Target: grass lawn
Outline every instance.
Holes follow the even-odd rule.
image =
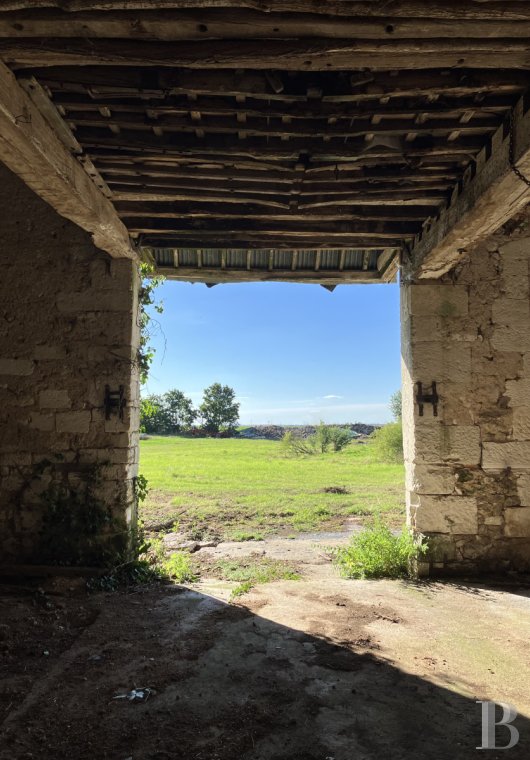
[[[218,534],[226,539],[239,540],[279,533],[287,535],[302,531],[325,530],[340,527],[348,516],[384,513],[391,524],[401,524],[404,514],[404,470],[402,465],[371,462],[370,445],[352,444],[340,453],[301,457],[286,456],[280,442],[259,440],[219,439],[193,439],[181,437],[154,437],[141,442],[140,471],[149,480],[150,494],[141,509],[141,516],[148,531],[166,530],[173,526],[197,534]],[[344,492],[334,493],[325,490],[334,488]]]

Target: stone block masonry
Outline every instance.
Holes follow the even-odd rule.
[[[123,548],[135,519],[134,479],[137,475],[139,411],[138,382],[136,360],[139,336],[137,292],[139,278],[135,264],[126,259],[112,259],[94,247],[89,235],[56,213],[4,167],[0,167],[0,201],[3,211],[0,228],[0,563],[64,561],[62,554],[75,554],[75,542],[70,535],[65,548],[58,539],[55,547],[50,547],[50,500],[57,509],[73,510],[65,519],[68,526],[77,520],[74,510],[95,510],[90,539],[81,546],[79,561],[94,563]],[[104,397],[107,383],[113,391],[123,384],[127,403],[123,422],[116,417],[105,420]],[[89,514],[82,517],[89,524]]]
[[[431,548],[425,572],[433,574],[530,570],[530,217],[528,211],[472,252],[458,268],[438,280],[416,280],[412,266],[404,267],[402,274],[402,349],[403,411],[408,521],[411,526],[428,537]],[[434,416],[432,406],[426,403],[421,417],[414,395],[417,380],[426,388],[436,380],[439,396],[438,416]]]

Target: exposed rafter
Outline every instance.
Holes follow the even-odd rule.
[[[493,138],[490,150],[484,149],[478,157],[474,176],[456,188],[451,202],[429,229],[418,239],[412,250],[412,272],[421,277],[438,277],[452,268],[471,248],[494,232],[530,202],[530,187],[514,172],[510,163],[510,134],[501,127]],[[523,97],[514,109],[513,122],[513,147],[515,164],[518,170],[530,180],[530,111],[524,111]]]

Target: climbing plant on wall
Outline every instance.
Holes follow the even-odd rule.
[[[146,383],[154,356],[155,350],[151,344],[153,336],[153,311],[159,314],[163,313],[163,303],[156,298],[156,291],[165,279],[161,276],[154,274],[154,268],[150,263],[140,263],[139,315],[140,339],[138,353],[138,365],[141,384]]]

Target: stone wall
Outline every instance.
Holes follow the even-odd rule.
[[[402,288],[402,360],[404,437],[407,480],[407,503],[409,520],[414,529],[431,537],[430,573],[530,569],[530,215],[520,217],[473,252],[466,262],[440,280],[416,280],[405,267]],[[415,383],[420,380],[427,388],[435,379],[441,400],[436,418],[431,405],[425,404],[423,417],[414,398]]]
[[[132,261],[112,259],[94,247],[88,234],[59,216],[4,167],[0,167],[0,203],[3,210],[0,231],[0,564],[15,561],[62,561],[61,534],[50,552],[50,536],[62,520],[67,527],[76,522],[76,532],[94,532],[90,509],[108,510],[96,532],[87,539],[79,560],[98,562],[97,549],[101,543],[111,553],[123,548],[126,530],[135,520],[134,479],[137,471],[138,381],[135,363],[138,343],[137,270]],[[127,401],[123,422],[115,414],[107,421],[103,407],[106,383],[113,391],[123,384]],[[73,511],[62,515],[68,503]]]

